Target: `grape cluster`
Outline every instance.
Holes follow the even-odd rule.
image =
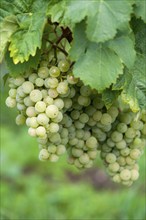
[[[12,77],[9,78],[9,95],[6,100],[6,105],[11,108],[16,107],[19,113],[16,118],[16,124],[21,125],[26,124],[28,127],[28,134],[33,137],[37,138],[39,149],[39,159],[43,161],[48,160],[52,162],[58,161],[60,155],[67,153],[69,163],[74,165],[79,169],[91,167],[99,151],[107,169],[109,174],[115,182],[120,182],[129,185],[138,178],[138,168],[137,161],[142,154],[146,133],[146,113],[140,114],[139,118],[135,121],[135,114],[130,112],[122,113],[119,110],[117,104],[111,107],[107,110],[101,97],[95,89],[91,89],[88,85],[84,85],[81,80],[73,76],[71,64],[68,59],[59,59],[57,63],[53,64],[45,60],[41,61],[37,71],[34,70],[16,78]]]
[[[142,154],[144,149],[145,141],[142,137],[142,135],[145,135],[145,126],[144,122],[140,119],[135,120],[135,114],[131,112],[125,112],[123,113],[119,113],[114,125],[107,135],[108,137],[106,141],[102,146],[101,144],[101,157],[103,160],[109,174],[112,178],[114,182],[120,183],[121,182],[125,185],[126,185],[130,186],[134,181],[138,179],[139,175],[139,167],[137,162],[139,158],[140,158]]]

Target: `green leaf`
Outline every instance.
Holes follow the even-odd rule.
[[[84,1],[84,2],[81,0],[75,1],[70,0],[66,2],[66,7],[64,7],[63,12],[63,19],[61,19],[62,24],[68,26],[73,29],[75,26],[75,24],[80,22],[86,18],[87,20],[87,25],[86,32],[89,39],[90,40],[94,42],[104,42],[108,40],[113,38],[116,35],[117,31],[124,22],[129,23],[130,17],[130,15],[132,11],[132,5],[126,0],[118,1],[112,0]],[[56,15],[56,10],[52,16],[52,17]],[[59,5],[57,6],[59,11]]]
[[[42,40],[42,36],[44,28],[46,21],[46,12],[49,1],[45,0],[40,1],[38,0],[7,0],[9,1],[2,0],[1,8],[2,14],[2,20],[5,15],[15,15],[19,24],[19,28],[11,35],[9,48],[10,54],[10,55],[13,59],[14,64],[20,63],[18,62],[23,63],[24,61],[28,61],[30,55],[33,56],[37,53],[36,52],[37,48],[41,49]]]
[[[123,62],[127,67],[128,68],[132,68],[134,64],[136,56],[136,52],[134,48],[134,42],[127,36],[122,36],[120,37],[114,38],[114,39],[110,41],[108,45],[109,45],[109,48],[114,50],[121,59]]]
[[[120,93],[119,91],[113,91],[110,89],[105,89],[107,90],[103,91],[102,95],[102,99],[104,102],[107,109],[111,107],[113,104],[114,102],[115,104],[115,99],[116,101]]]
[[[8,16],[10,17],[6,17],[3,21],[0,26],[0,62],[1,62],[3,58],[6,51],[7,46],[11,36],[17,29],[18,27],[17,21],[15,16]]]
[[[56,22],[60,22],[62,20],[64,13],[66,5],[66,1],[60,1],[59,3],[52,6],[53,5],[49,5],[47,12],[48,13],[46,14],[51,16],[51,20],[53,23]]]
[[[129,104],[133,112],[136,112],[140,110],[140,108],[145,108],[146,106],[146,62],[145,64],[146,57],[139,55],[138,55],[134,66],[132,70],[128,71],[126,71],[125,78],[125,84],[121,95],[122,99],[125,103]]]
[[[135,14],[137,18],[141,18],[146,24],[146,1],[144,0],[136,0],[135,2],[136,6],[135,10]]]
[[[105,48],[96,44],[90,44],[88,48],[87,47],[87,52],[81,56],[75,64],[74,67],[73,72],[76,77],[80,77],[80,78],[86,85],[90,85],[91,87],[96,89],[99,91],[101,91],[108,87],[113,83],[115,83],[118,76],[123,73],[123,67],[121,62],[117,55],[114,52],[107,48]]]
[[[28,27],[24,29],[20,29],[15,32],[12,36],[11,38],[11,42],[9,46],[10,56],[13,57],[13,60],[15,64],[19,63],[19,62],[23,63],[24,61],[28,61],[30,55],[34,56],[36,53],[37,48],[41,49],[42,37],[43,31],[46,20],[46,19],[43,13],[41,12],[37,12],[39,13],[29,14],[26,19],[29,19],[29,23]]]
[[[86,37],[85,32],[85,22],[80,22],[82,23],[77,24],[74,31],[72,46],[70,52],[69,50],[69,54],[70,58],[74,61],[77,61],[79,58],[85,51],[87,47],[88,42],[89,43]]]
[[[38,49],[37,52],[35,56],[33,58],[31,55],[29,61],[22,63],[14,64],[13,60],[10,56],[9,52],[7,51],[5,58],[7,65],[9,71],[11,75],[16,76],[24,73],[25,72],[29,71],[31,68],[36,69],[37,69],[38,64],[39,64],[41,53],[40,49],[39,51]]]

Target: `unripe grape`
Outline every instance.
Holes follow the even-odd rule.
[[[128,138],[134,138],[136,134],[136,131],[132,128],[128,128],[126,132],[125,131],[125,136]]]
[[[25,81],[24,83],[23,81],[22,88],[23,92],[27,94],[31,94],[30,93],[34,88],[34,87],[33,83],[29,81]]]
[[[49,89],[48,92],[49,96],[54,99],[59,95],[56,89]]]
[[[37,101],[39,102],[36,102],[35,106],[35,110],[40,113],[45,112],[46,108],[46,106],[45,102],[41,101]]]
[[[80,163],[79,159],[75,159],[74,161],[74,165],[78,168],[79,168],[79,169],[83,167],[84,166]]]
[[[136,169],[132,169],[134,170],[131,170],[131,179],[132,181],[136,181],[139,177],[139,173]]]
[[[17,115],[17,116],[15,121],[17,125],[21,125],[25,124],[26,119],[24,115],[21,114]]]
[[[35,117],[36,115],[36,111],[34,107],[33,106],[29,106],[26,110],[26,115],[29,117]]]
[[[18,103],[17,104],[17,109],[20,111],[22,111],[26,109],[26,106],[24,104]]]
[[[38,71],[38,76],[43,79],[47,78],[49,75],[49,69],[46,67],[40,67]]]
[[[39,159],[42,161],[44,161],[48,159],[50,155],[46,149],[42,149],[39,154]]]
[[[57,133],[59,130],[59,125],[57,123],[51,122],[53,123],[50,123],[49,131],[53,133]]]
[[[15,78],[13,82],[16,86],[18,86],[22,85],[25,80],[22,76],[18,76],[20,77]]]
[[[42,95],[42,98],[44,98],[48,96],[47,90],[46,89],[42,89],[41,91]]]
[[[67,93],[69,89],[68,84],[66,81],[62,81],[64,82],[60,82],[57,87],[57,92],[62,95],[66,94]]]
[[[49,105],[53,104],[53,98],[52,98],[48,96],[47,96],[42,100],[47,104],[45,105]]]
[[[59,110],[63,109],[64,105],[64,101],[60,98],[56,98],[58,99],[55,99],[53,105],[54,103],[55,107],[56,105]]]
[[[56,145],[52,144],[48,146],[48,152],[51,153],[55,153],[57,149]]]
[[[89,86],[85,86],[83,85],[80,89],[80,94],[83,96],[90,96],[92,92],[91,88]]]
[[[36,89],[34,90],[32,90],[30,94],[30,97],[31,101],[36,102],[41,101],[42,97],[42,94],[40,90]]]
[[[58,145],[57,148],[57,152],[56,150],[57,155],[61,155],[65,153],[66,151],[66,149],[64,145]]]
[[[33,137],[37,136],[36,135],[36,129],[31,127],[28,129],[28,134]]]
[[[89,155],[85,153],[83,154],[79,157],[79,159],[80,163],[84,165],[84,164],[88,164],[90,160],[89,156],[87,156]]]
[[[31,117],[29,121],[29,126],[33,128],[37,128],[39,124],[38,125],[37,118],[35,117]]]
[[[79,149],[74,147],[73,149],[72,147],[72,155],[75,157],[79,157],[83,154],[83,150]]]
[[[95,111],[93,115],[93,119],[96,121],[100,121],[102,116],[102,115],[101,111]]]
[[[81,96],[81,95],[78,97],[78,101],[79,105],[84,106],[89,106],[91,101],[90,102],[90,98],[89,97]]]
[[[117,126],[117,131],[121,133],[125,133],[126,132],[128,128],[126,124],[124,123],[119,123]]]
[[[132,149],[130,152],[130,157],[135,160],[137,160],[141,155],[141,154],[140,150],[136,149]]]
[[[49,105],[46,109],[46,114],[49,118],[53,118],[57,117],[58,113],[59,115],[59,111],[57,107],[58,106],[53,105]]]
[[[36,132],[37,136],[40,136],[41,137],[45,135],[46,133],[46,129],[42,126],[40,126],[36,128]]]
[[[123,139],[123,135],[119,132],[115,131],[111,134],[111,138],[114,142],[118,142],[122,140]]]
[[[120,173],[120,178],[125,181],[130,180],[131,176],[131,172],[127,169],[123,169]]]
[[[120,167],[118,163],[117,162],[109,164],[109,167],[108,165],[109,170],[113,172],[117,172],[118,171]]]
[[[51,154],[49,160],[52,162],[57,162],[59,159],[59,157],[55,154]]]
[[[103,125],[107,125],[112,123],[112,119],[110,115],[106,113],[102,114],[102,116],[100,120]]]
[[[126,148],[122,149],[120,152],[122,156],[128,156],[130,154],[130,150],[127,146]]]
[[[38,78],[38,75],[35,73],[33,73],[29,76],[28,80],[34,84],[36,79]]]
[[[6,107],[13,108],[16,106],[16,100],[13,98],[9,97],[8,96],[5,102],[5,104],[8,106]]]
[[[34,103],[30,98],[28,95],[27,97],[25,97],[23,101],[24,101],[25,106],[29,107],[34,105]]]
[[[49,71],[50,75],[50,76],[54,77],[58,77],[60,75],[60,71],[58,67],[54,66],[52,66]]]
[[[49,123],[49,119],[45,113],[42,113],[37,116],[37,121],[39,124],[44,126],[48,124]]]
[[[72,75],[67,75],[67,79],[68,83],[73,85],[77,83],[78,82],[78,78],[76,78]]]
[[[115,154],[112,153],[108,153],[106,157],[106,161],[109,163],[112,163],[116,162],[116,158],[117,159],[115,155]]]
[[[41,78],[37,78],[35,81],[35,85],[38,87],[42,87],[44,84],[44,80]]]
[[[96,138],[92,136],[90,137],[86,140],[86,146],[89,148],[96,148],[98,146],[98,142]]]
[[[17,90],[15,89],[10,89],[9,91],[9,95],[10,97],[15,99],[16,97]]]
[[[66,60],[61,60],[58,64],[58,68],[59,68],[61,72],[67,72],[69,70],[70,66],[69,62]]]

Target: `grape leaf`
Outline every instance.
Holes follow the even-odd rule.
[[[69,54],[70,58],[74,61],[77,61],[79,58],[85,51],[87,47],[88,42],[89,43],[86,37],[85,32],[85,22],[80,22],[82,23],[77,24],[74,31],[72,46],[70,52],[69,50]]]
[[[75,64],[73,70],[73,72],[76,77],[80,77],[80,78],[86,85],[90,85],[91,87],[96,89],[99,91],[101,91],[108,87],[113,83],[115,83],[118,76],[123,73],[123,66],[120,60],[116,54],[114,52],[107,48],[98,45],[93,43],[91,43],[88,47],[86,53],[81,56]]]
[[[115,99],[116,101],[120,93],[119,91],[112,91],[111,89],[107,89],[103,91],[102,95],[102,99],[104,102],[107,109],[111,107],[115,101]]]
[[[11,36],[17,29],[18,27],[17,21],[15,16],[9,16],[5,18],[2,22],[0,26],[0,62],[1,62],[3,58],[6,51],[7,46]]]
[[[134,42],[127,36],[123,36],[115,38],[114,39],[110,41],[108,45],[110,49],[113,49],[121,59],[126,66],[128,67],[126,68],[132,68],[134,64],[136,56],[136,52],[134,48]]]
[[[136,0],[135,3],[136,5],[135,10],[135,14],[137,18],[141,18],[146,24],[146,1],[144,0]]]
[[[13,59],[13,62],[16,64],[20,62],[23,63],[24,61],[28,61],[30,55],[33,56],[35,55],[37,48],[41,49],[43,31],[46,21],[46,12],[49,1],[45,0],[40,1],[38,0],[7,0],[9,1],[2,0],[1,8],[2,14],[1,18],[2,20],[5,15],[15,15],[17,18],[19,24],[19,28],[11,35],[9,48],[10,54],[10,55]]]
[[[113,38],[116,35],[117,31],[122,24],[126,22],[128,23],[130,19],[130,15],[132,11],[132,5],[126,0],[118,1],[112,0],[84,1],[80,0],[76,1],[69,0],[67,1],[66,2],[66,8],[65,6],[63,7],[64,13],[63,11],[61,15],[58,15],[61,11],[59,12],[60,5],[63,5],[63,2],[58,4],[55,6],[55,10],[52,9],[51,14],[49,11],[49,13],[54,22],[54,16],[56,18],[57,17],[58,21],[62,23],[64,25],[68,26],[73,29],[75,26],[75,24],[80,22],[86,18],[87,20],[87,25],[86,32],[89,39],[90,40],[94,42],[104,42],[108,40]],[[56,11],[58,10],[57,16],[56,17]],[[56,22],[57,20],[57,19],[55,19]]]
[[[30,56],[29,61],[22,63],[14,64],[13,60],[10,56],[9,52],[7,51],[5,56],[5,60],[7,64],[8,69],[10,73],[12,76],[16,76],[24,73],[25,72],[29,71],[31,68],[36,69],[38,65],[40,60],[41,52],[40,50],[37,50],[36,54],[33,58],[33,56]]]
[[[127,71],[126,70],[125,79],[125,84],[123,90],[121,94],[122,99],[125,103],[129,104],[133,112],[136,112],[140,110],[140,108],[145,108],[146,106],[146,62],[145,64],[146,57],[142,56],[143,55],[138,55],[134,66],[131,70]]]

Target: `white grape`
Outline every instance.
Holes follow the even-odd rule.
[[[46,106],[45,102],[41,101],[37,101],[39,102],[36,102],[35,106],[35,110],[40,113],[45,112],[46,108]]]
[[[49,118],[53,118],[57,117],[57,116],[59,113],[59,108],[58,110],[57,106],[53,105],[49,105],[46,109],[46,114]]]
[[[36,102],[41,101],[42,97],[42,94],[40,90],[36,89],[35,89],[31,91],[30,96],[31,101]]]

